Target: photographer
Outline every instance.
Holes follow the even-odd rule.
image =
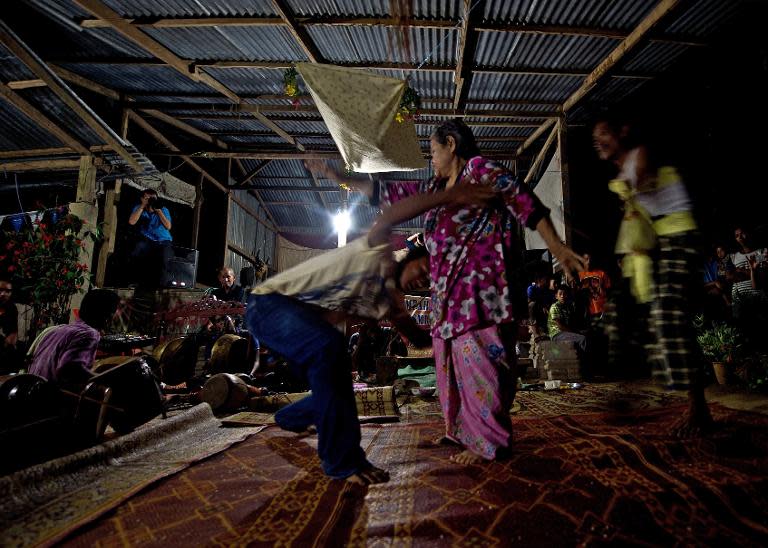
[[[129,225],[138,226],[137,240],[130,256],[130,263],[134,273],[133,280],[141,286],[156,287],[160,286],[165,265],[172,255],[171,217],[168,209],[160,204],[156,191],[147,188],[142,194],[140,203],[133,210],[128,220]]]

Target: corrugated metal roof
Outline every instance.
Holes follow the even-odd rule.
[[[537,0],[489,0],[486,4],[483,19],[493,21],[508,21],[520,24],[564,25],[573,26],[587,26],[616,29],[631,29],[640,22],[657,3],[655,0],[584,0],[577,2],[569,0],[553,0],[545,2]]]
[[[0,101],[0,120],[2,120],[2,131],[0,131],[0,148],[5,151],[12,151],[30,149],[60,147],[65,146],[59,140],[40,127],[20,111],[4,101]]]
[[[91,130],[80,117],[62,102],[51,90],[46,87],[32,88],[23,91],[21,95],[40,110],[42,112],[84,143],[91,146],[104,144],[104,141]]]
[[[187,59],[226,60],[307,60],[306,55],[285,27],[273,27],[257,26],[245,27],[222,27],[162,28],[144,28],[146,33],[163,44],[180,57]]]
[[[31,72],[27,66],[17,58],[0,43],[0,78],[5,82],[16,80],[27,80],[36,78],[33,72]]]
[[[205,71],[236,93],[245,95],[248,94],[283,94],[283,71],[274,69],[238,68],[225,69],[212,67],[206,67]]]
[[[98,63],[94,64],[74,63],[65,63],[60,66],[111,88],[129,93],[134,92],[142,92],[161,93],[167,91],[178,93],[211,93],[211,87],[187,78],[171,67],[159,65],[155,66],[122,64],[118,65]]]
[[[132,0],[107,0],[103,1],[114,10],[127,17],[188,17],[205,16],[216,17],[245,15],[254,17],[276,15],[274,8],[270,0]]]
[[[310,16],[320,13],[338,16],[365,16],[369,17],[393,15],[391,2],[387,0],[288,0],[289,5],[297,16]],[[411,11],[410,15],[415,18],[457,18],[461,2],[457,0],[445,0],[441,1],[429,0],[412,0],[410,7]]]
[[[531,99],[535,97],[541,100],[562,102],[581,85],[583,78],[570,76],[528,75],[522,75],[487,73],[479,73],[474,76],[470,93],[470,98],[521,100]]]

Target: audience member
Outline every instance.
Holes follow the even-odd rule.
[[[129,225],[138,227],[135,244],[130,256],[130,267],[133,273],[133,281],[144,287],[159,287],[162,283],[165,266],[173,256],[171,228],[171,217],[167,208],[161,205],[156,191],[147,188],[141,195],[140,203],[135,206],[128,220]]]
[[[558,287],[555,295],[556,301],[551,305],[547,320],[548,330],[548,334],[551,340],[557,342],[573,342],[577,347],[581,356],[585,355],[587,346],[586,337],[582,334],[577,332],[574,328],[574,319],[575,312],[573,304],[570,300],[570,286],[563,284]]]
[[[18,311],[12,297],[12,283],[9,278],[0,278],[0,374],[12,373],[18,371],[21,365],[20,357],[17,350],[18,326]]]
[[[604,270],[597,268],[592,268],[591,258],[591,254],[585,253],[583,256],[585,264],[585,271],[579,273],[580,289],[586,294],[587,300],[587,313],[590,325],[601,319],[606,306],[608,290],[611,288],[611,282],[609,277]]]
[[[75,388],[84,385],[92,375],[91,371],[101,334],[116,313],[120,299],[115,292],[101,289],[93,289],[84,296],[79,311],[79,318],[70,324],[50,327],[38,335],[29,350],[28,355],[33,359],[28,373],[39,375],[63,387]]]
[[[532,284],[527,288],[528,310],[529,325],[533,331],[535,336],[540,336],[547,335],[546,330],[548,313],[551,306],[554,301],[554,291],[550,288],[551,274],[547,272],[538,272]]]
[[[242,286],[235,283],[235,275],[233,269],[227,266],[223,266],[220,270],[218,276],[220,287],[213,292],[213,296],[220,301],[232,302],[236,302],[240,303],[244,302],[244,290]]]
[[[732,314],[734,319],[739,325],[750,342],[759,346],[763,346],[765,341],[764,328],[768,323],[768,296],[765,290],[757,287],[755,275],[765,262],[767,249],[755,247],[750,233],[742,227],[737,227],[733,233],[740,250],[731,256],[734,268],[732,291]]]

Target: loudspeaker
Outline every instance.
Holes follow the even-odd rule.
[[[195,283],[198,257],[198,251],[194,249],[185,248],[177,246],[172,246],[173,253],[165,260],[162,287],[177,288],[193,288]]]

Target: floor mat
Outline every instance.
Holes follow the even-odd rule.
[[[514,453],[505,461],[458,467],[448,459],[458,449],[429,443],[442,432],[442,424],[425,422],[362,427],[369,460],[391,472],[390,483],[363,488],[323,477],[315,451],[316,436],[301,437],[271,428],[146,490],[64,543],[79,546],[247,545],[254,546],[293,545],[297,546],[350,545],[476,546],[612,544],[754,546],[768,543],[768,417],[712,406],[719,428],[709,438],[680,442],[667,434],[685,407],[642,410],[620,415],[599,413],[531,418],[523,417],[515,422]]]
[[[145,487],[194,463],[218,453],[265,427],[223,428],[206,403],[166,420],[158,419],[151,424],[114,440],[65,457],[37,465],[0,478],[0,546],[43,545],[53,543],[75,529],[112,509]]]

